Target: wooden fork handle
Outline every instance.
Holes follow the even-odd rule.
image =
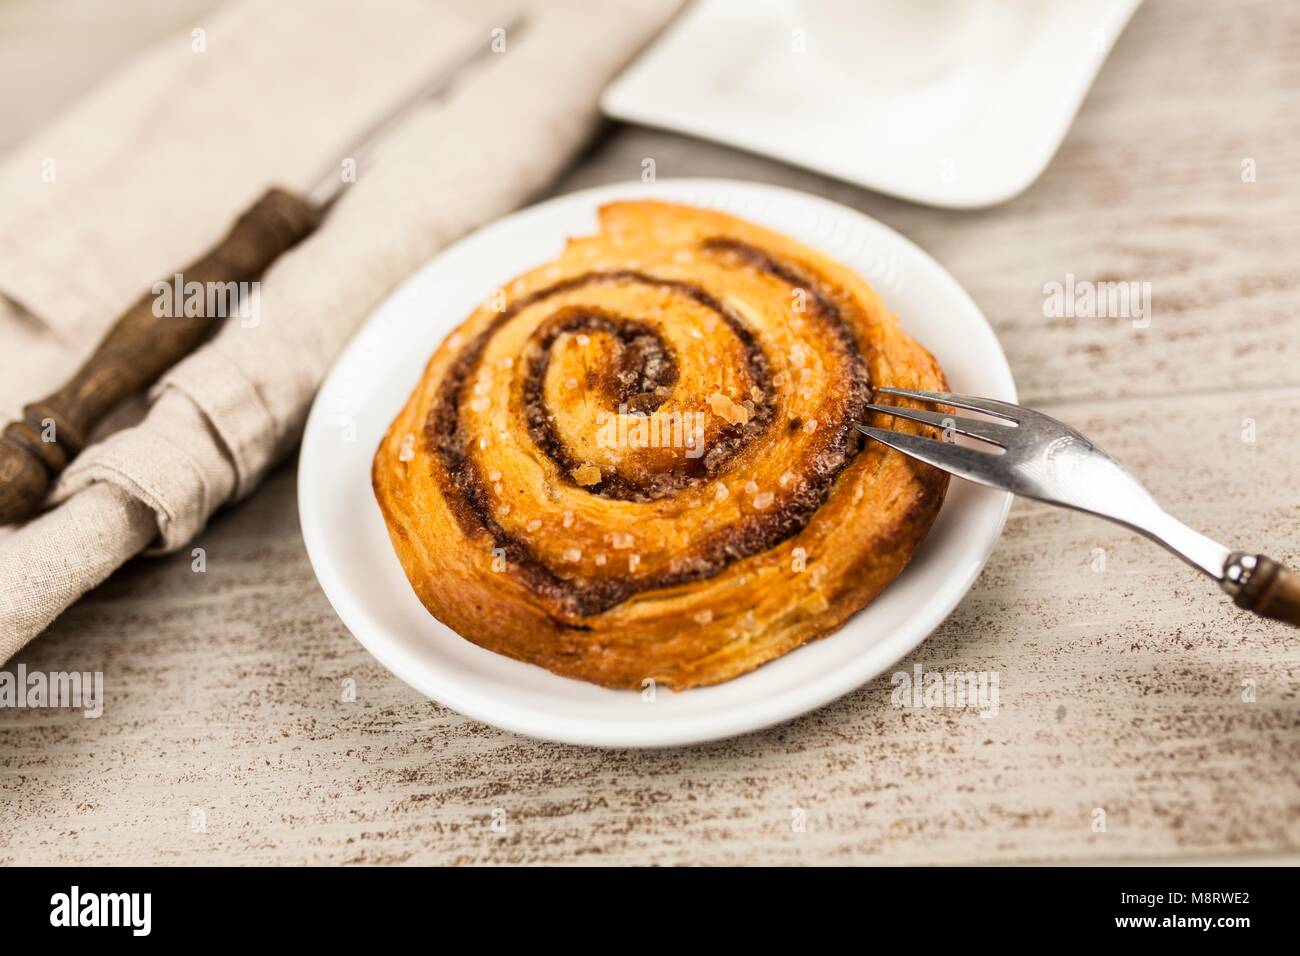
[[[117,319],[97,348],[70,380],[48,397],[25,406],[22,420],[9,423],[0,437],[0,525],[28,517],[40,506],[49,484],[83,448],[94,428],[116,407],[147,389],[167,370],[204,340],[219,324],[224,315],[206,316],[208,301],[230,305],[229,290],[238,286],[214,286],[209,283],[239,283],[254,280],[279,256],[317,228],[321,212],[306,199],[279,188],[271,188],[238,219],[220,243],[179,273],[182,297],[170,296],[169,308],[159,308],[161,298],[152,289]],[[205,290],[193,309],[204,314],[185,315],[186,288]],[[178,280],[172,276],[161,283],[173,290]],[[216,289],[215,300],[206,291]]]
[[[1234,595],[1234,601],[1240,607],[1265,617],[1300,626],[1300,574],[1263,555],[1234,554],[1229,562],[1230,581],[1235,568],[1244,569],[1244,578],[1237,588],[1225,583],[1225,589]]]

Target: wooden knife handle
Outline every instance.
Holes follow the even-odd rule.
[[[1300,574],[1263,555],[1248,555],[1234,554],[1228,563],[1231,570],[1234,566],[1245,568],[1244,580],[1236,590],[1230,590],[1237,605],[1262,616],[1300,626]]]
[[[317,228],[321,212],[306,199],[279,188],[270,189],[240,217],[219,244],[180,272],[182,288],[198,282],[204,293],[193,298],[190,316],[185,314],[186,296],[157,296],[152,289],[118,318],[94,352],[67,383],[44,399],[24,406],[22,420],[9,423],[0,437],[0,525],[30,516],[40,506],[50,482],[80,452],[96,425],[116,407],[145,390],[217,328],[232,300],[227,293],[232,287],[219,287],[209,298],[210,283],[239,283],[254,280],[279,256]],[[207,316],[209,300],[218,314]],[[161,280],[174,289],[176,278]]]

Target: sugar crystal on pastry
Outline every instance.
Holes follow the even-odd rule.
[[[504,300],[477,308],[438,349],[374,456],[373,483],[397,555],[415,592],[433,616],[480,647],[608,687],[638,688],[646,678],[676,689],[712,684],[738,676],[836,629],[883,590],[906,564],[939,512],[947,477],[876,443],[865,444],[852,425],[872,418],[865,408],[877,386],[943,390],[943,373],[859,274],[795,240],[722,213],[665,203],[629,201],[603,207],[597,234],[572,239],[554,262],[503,284]],[[687,448],[681,423],[698,413],[702,446]],[[480,560],[483,547],[506,556],[494,571]],[[623,417],[613,432],[598,432],[600,415]],[[817,556],[813,575],[794,569],[810,556]]]

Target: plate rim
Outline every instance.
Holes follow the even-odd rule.
[[[352,636],[393,675],[428,698],[475,720],[530,737],[574,745],[613,748],[654,748],[682,746],[732,737],[780,724],[828,704],[874,679],[923,643],[966,596],[1001,537],[1013,498],[1010,493],[981,489],[998,510],[992,529],[955,587],[949,577],[945,597],[928,602],[916,615],[853,658],[851,665],[820,676],[774,698],[763,699],[716,714],[678,716],[641,721],[601,723],[574,716],[545,713],[504,700],[483,701],[477,692],[462,693],[451,681],[433,681],[427,665],[396,642],[384,639],[382,625],[372,620],[329,553],[316,519],[322,482],[311,474],[310,457],[329,426],[321,398],[332,378],[364,344],[363,332],[388,306],[434,267],[439,260],[462,245],[508,229],[559,204],[589,204],[593,208],[616,199],[647,198],[659,193],[663,199],[691,202],[668,194],[675,191],[696,191],[754,197],[767,195],[832,210],[834,214],[867,221],[929,263],[965,301],[986,331],[1000,361],[994,371],[1006,381],[1000,398],[1016,402],[1017,389],[1000,342],[982,311],[955,277],[927,252],[883,222],[833,200],[787,187],[736,179],[706,177],[662,179],[654,183],[631,181],[581,188],[511,212],[462,236],[415,269],[371,310],[332,362],[311,404],[299,449],[297,483],[299,524],[310,564],[326,599]]]

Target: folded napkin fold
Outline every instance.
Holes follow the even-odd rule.
[[[171,551],[190,542],[220,505],[248,494],[298,439],[312,397],[342,343],[389,290],[447,242],[525,202],[555,176],[594,127],[601,87],[669,18],[681,0],[613,4],[589,0],[387,0],[381,12],[339,0],[246,1],[223,7],[211,20],[149,52],[0,164],[0,350],[29,357],[0,387],[0,411],[13,416],[22,403],[45,394],[76,367],[117,314],[144,290],[217,241],[232,219],[272,184],[303,190],[343,156],[348,144],[425,78],[480,48],[490,51],[459,70],[445,94],[420,104],[388,136],[373,170],[361,169],[319,231],[276,263],[262,279],[255,321],[229,320],[212,339],[158,382],[143,422],[112,433],[83,452],[50,493],[53,509],[0,538],[0,661],[6,660],[81,595],[146,546]]]

